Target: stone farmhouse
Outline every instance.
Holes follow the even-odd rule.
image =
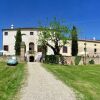
[[[36,59],[40,57],[42,52],[41,49],[41,47],[38,42],[38,38],[39,38],[38,36],[41,30],[38,28],[20,28],[21,31],[21,34],[25,34],[22,37],[22,41],[25,42],[26,48],[26,54],[29,59],[30,53],[31,51],[31,57],[32,55],[32,51],[34,52],[33,57]],[[100,41],[98,40],[78,40],[78,55],[80,55],[84,56],[86,54],[88,56],[92,56],[90,57],[96,56],[100,56]],[[19,28],[14,28],[12,27],[8,29],[2,29],[3,35],[3,50],[7,51],[6,52],[5,51],[3,55],[15,55],[15,38],[17,31]],[[62,47],[60,53],[64,56],[71,56],[71,42],[69,39],[69,43]],[[51,48],[47,47],[47,55],[49,55],[53,54],[53,52]]]

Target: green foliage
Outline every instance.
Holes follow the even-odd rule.
[[[46,26],[40,25],[40,27],[42,30],[42,31],[39,35],[39,43],[43,45],[49,46],[53,51],[55,55],[59,55],[60,54],[60,50],[62,46],[66,43],[67,39],[68,39],[66,35],[67,35],[69,31],[67,27],[65,26],[63,22],[58,20],[55,18],[53,20],[48,23],[50,24],[46,23]],[[53,47],[50,43],[50,40],[54,45]],[[63,40],[63,44],[62,42]]]
[[[21,29],[17,30],[17,33],[15,37],[15,53],[16,55],[20,55],[20,48],[22,40],[21,31],[19,30]]]
[[[75,63],[75,65],[79,65],[79,64],[81,60],[81,56],[76,56],[74,61]]]
[[[42,57],[45,58],[47,51],[47,46],[45,45],[40,46],[42,47]]]
[[[89,64],[95,64],[95,61],[93,59],[89,61]]]
[[[59,60],[60,56],[58,55],[46,55],[45,58],[45,63],[48,63],[59,64]]]
[[[72,49],[71,51],[72,53],[72,56],[77,56],[78,50],[78,41],[77,30],[75,26],[73,26],[73,28],[71,32],[72,44],[71,50]]]
[[[7,66],[6,63],[0,62],[0,100],[15,100],[14,97],[20,88],[21,86],[22,81],[25,75],[25,64],[24,63],[22,64],[18,64],[17,66],[11,67]]]

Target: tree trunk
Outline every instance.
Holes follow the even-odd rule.
[[[58,46],[57,48],[55,48],[53,49],[54,55],[60,55],[60,51]]]
[[[55,47],[54,47],[51,45],[47,43],[46,45],[49,46],[53,51],[55,56],[56,55],[60,55],[60,47],[59,47],[57,42],[55,45]]]
[[[58,45],[58,39],[56,37],[55,44],[55,48],[54,53],[55,55],[59,55],[60,53],[60,49]]]

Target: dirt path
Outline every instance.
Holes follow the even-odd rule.
[[[41,64],[36,62],[34,63],[28,63],[28,74],[29,74],[26,85],[21,91],[21,99],[19,100],[76,100],[75,97],[75,95],[71,89],[65,85],[60,81],[55,78],[52,74],[48,72],[42,67],[41,68]]]

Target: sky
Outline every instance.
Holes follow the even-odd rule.
[[[16,27],[38,27],[38,22],[40,21],[44,22],[48,17],[48,20],[50,20],[54,18],[55,17],[60,20],[60,19],[64,19],[66,23],[65,23],[68,27],[72,27],[73,25],[77,27],[79,35],[79,38],[82,39],[86,38],[87,39],[93,39],[94,36],[97,40],[100,40],[100,0],[0,0],[0,48],[2,48],[2,29],[9,28],[10,28],[11,24],[13,24],[15,28]]]

